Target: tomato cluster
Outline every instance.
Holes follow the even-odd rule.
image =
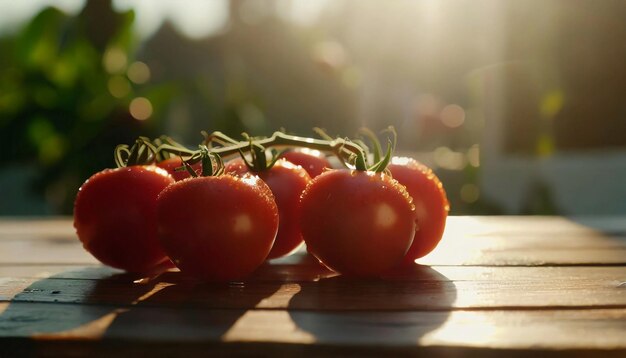
[[[409,265],[435,248],[442,236],[449,207],[442,184],[430,169],[412,159],[391,157],[391,150],[382,158],[376,152],[375,163],[369,166],[367,147],[348,140],[319,140],[289,136],[279,132],[268,138],[237,142],[216,131],[194,152],[173,142],[151,141],[145,138],[138,139],[133,147],[119,146],[116,150],[117,169],[107,169],[92,176],[80,188],[75,201],[74,225],[84,248],[104,264],[132,272],[147,272],[161,269],[171,262],[183,272],[206,281],[228,281],[245,279],[266,260],[289,255],[306,242],[308,251],[327,267],[344,275],[359,276],[379,276],[401,265]],[[334,170],[320,149],[335,154],[346,167]],[[279,153],[273,150],[268,160],[266,147],[287,146],[290,150]],[[239,157],[223,163],[221,158],[240,153]]]

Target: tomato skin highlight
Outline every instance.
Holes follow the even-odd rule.
[[[325,265],[335,271],[346,275],[367,277],[380,275],[400,264],[413,240],[416,224],[416,214],[410,198],[404,187],[385,174],[343,169],[328,171],[313,179],[301,196],[302,215],[301,223],[303,235],[309,251]]]
[[[391,173],[392,177],[406,187],[413,200],[417,212],[418,224],[414,240],[403,262],[406,266],[413,264],[415,260],[428,254],[436,247],[442,238],[449,209],[449,205],[445,191],[441,182],[429,167],[410,158],[393,157],[388,169]]]
[[[292,150],[284,152],[279,156],[294,164],[298,165],[305,169],[311,178],[314,178],[330,168],[331,168],[331,165],[324,155],[319,151],[300,149],[302,150]]]
[[[284,160],[279,159],[272,168],[263,171],[255,172],[251,172],[242,159],[238,158],[226,163],[225,172],[240,176],[248,174],[253,174],[258,176],[266,183],[273,193],[279,213],[279,227],[275,242],[267,259],[272,259],[288,255],[296,250],[302,245],[303,241],[300,225],[300,196],[311,179],[307,172],[301,167]]]
[[[185,170],[181,171],[176,171],[176,169],[183,166],[182,158],[178,157],[172,157],[167,159],[160,162],[156,163],[157,166],[166,170],[175,180],[175,181],[179,181],[191,177],[189,173]],[[192,165],[192,167],[196,173],[201,174],[202,166],[200,162],[199,162]]]
[[[215,177],[206,177],[190,178],[171,185],[159,195],[157,207],[159,224],[159,234],[163,247],[177,267],[183,272],[200,279],[208,281],[229,281],[242,279],[249,275],[264,262],[272,247],[278,228],[278,211],[270,189],[257,177],[248,175],[240,178],[229,175],[222,175]]]
[[[158,194],[175,180],[163,169],[152,166],[132,166],[121,168],[104,170],[93,175],[79,189],[74,206],[74,224],[78,237],[87,251],[104,264],[131,272],[147,272],[167,262],[168,258],[158,239],[156,207]]]

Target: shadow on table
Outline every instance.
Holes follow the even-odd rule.
[[[357,346],[370,356],[377,347],[392,345],[408,347],[417,344],[419,338],[443,325],[446,321],[456,297],[456,286],[446,277],[428,266],[416,265],[407,269],[393,273],[383,279],[354,279],[340,276],[324,279],[312,284],[303,284],[300,291],[289,302],[289,313],[298,328],[313,335],[317,345],[354,353],[353,349]]]
[[[263,264],[245,283],[216,284],[202,283],[186,277],[180,273],[167,273],[160,278],[160,282],[150,294],[145,296],[131,309],[119,315],[107,329],[104,338],[131,340],[144,346],[135,345],[124,348],[128,353],[130,349],[145,354],[145,350],[166,356],[205,355],[209,353],[220,355],[239,354],[257,356],[269,348],[261,343],[261,348],[243,343],[234,345],[229,343],[229,335],[245,315],[256,308],[269,309],[284,309],[289,299],[293,294],[293,286],[303,282],[313,283],[321,278],[336,275],[331,271],[321,266],[317,260],[312,260],[304,254]],[[244,324],[244,336],[250,327]],[[240,339],[235,337],[235,343]],[[275,353],[281,353],[280,349]]]
[[[273,294],[282,286],[282,282],[257,280],[245,283],[215,284],[202,283],[179,272],[165,272],[152,279],[99,266],[64,272],[36,281],[14,296],[8,306],[0,315],[0,357],[55,356],[66,355],[106,356],[134,346],[150,349],[150,342],[161,344],[169,340],[186,341],[200,340],[217,342],[247,310]],[[273,268],[269,265],[259,271],[274,272]],[[128,352],[121,356],[133,356]],[[134,351],[141,354],[146,351]]]
[[[320,344],[359,342],[382,344],[417,339],[445,322],[456,295],[455,286],[442,275],[427,267],[417,266],[408,271],[398,272],[383,280],[358,280],[341,277],[323,268],[315,261],[302,257],[262,266],[246,283],[216,284],[203,283],[177,272],[165,272],[152,280],[100,266],[67,271],[36,281],[14,296],[7,308],[0,315],[0,357],[14,357],[68,355],[97,356],[121,355],[130,356],[152,354],[163,355],[190,352],[227,352],[233,347],[224,339],[248,311],[255,308],[288,308],[289,315],[298,328],[313,335]],[[426,315],[414,314],[422,309],[430,312]]]
[[[107,328],[104,337],[112,339],[127,339],[158,342],[210,342],[219,343],[222,337],[247,311],[274,294],[282,286],[282,282],[254,282],[219,284],[204,283],[186,278],[179,273],[164,276],[158,288],[142,299],[131,309],[118,315],[114,322]],[[185,351],[184,347],[179,347],[181,354]]]
[[[62,334],[69,338],[80,336],[77,331],[84,331],[101,324],[105,324],[107,320],[114,318],[123,302],[132,302],[153,288],[148,285],[129,285],[123,291],[117,290],[122,282],[133,282],[137,276],[102,266],[88,267],[63,272],[34,282],[13,297],[9,305],[0,315],[0,336],[4,342],[0,346],[0,357],[15,357],[38,356],[44,353],[51,355],[41,347],[49,337]],[[98,305],[104,303],[113,296],[104,293],[105,289],[117,291],[114,297],[115,304]]]

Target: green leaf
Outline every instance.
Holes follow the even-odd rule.
[[[355,166],[356,170],[363,171],[364,171],[368,170],[365,158],[365,154],[362,152],[358,154],[357,153],[355,160]]]
[[[393,151],[394,146],[391,140],[389,140],[388,143],[387,150],[385,156],[378,162],[372,166],[369,170],[378,173],[384,172],[386,169],[391,159]]]

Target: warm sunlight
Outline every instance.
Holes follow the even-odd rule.
[[[294,343],[307,344],[315,343],[316,339],[314,335],[300,329],[291,318],[290,314],[284,311],[266,310],[248,310],[233,324],[227,332],[222,335],[221,340],[225,342],[252,342],[262,340],[271,342],[274,341],[284,341],[284,337],[289,337],[289,340]]]
[[[407,356],[626,356],[626,45],[626,1],[622,0],[59,0],[0,1],[0,357],[59,356],[319,356],[384,357]]]
[[[426,345],[431,345],[444,344],[447,342],[455,342],[458,344],[476,346],[487,345],[494,341],[499,332],[499,322],[480,314],[476,312],[470,312],[456,311],[451,313],[446,322],[440,327],[420,338],[419,343]],[[468,329],[469,324],[472,328]]]
[[[482,253],[480,245],[482,243],[474,238],[477,236],[487,234],[484,231],[483,219],[479,217],[460,217],[448,220],[442,240],[435,250],[426,256],[415,261],[423,265],[444,264],[448,262],[460,262],[469,263],[481,257]]]

